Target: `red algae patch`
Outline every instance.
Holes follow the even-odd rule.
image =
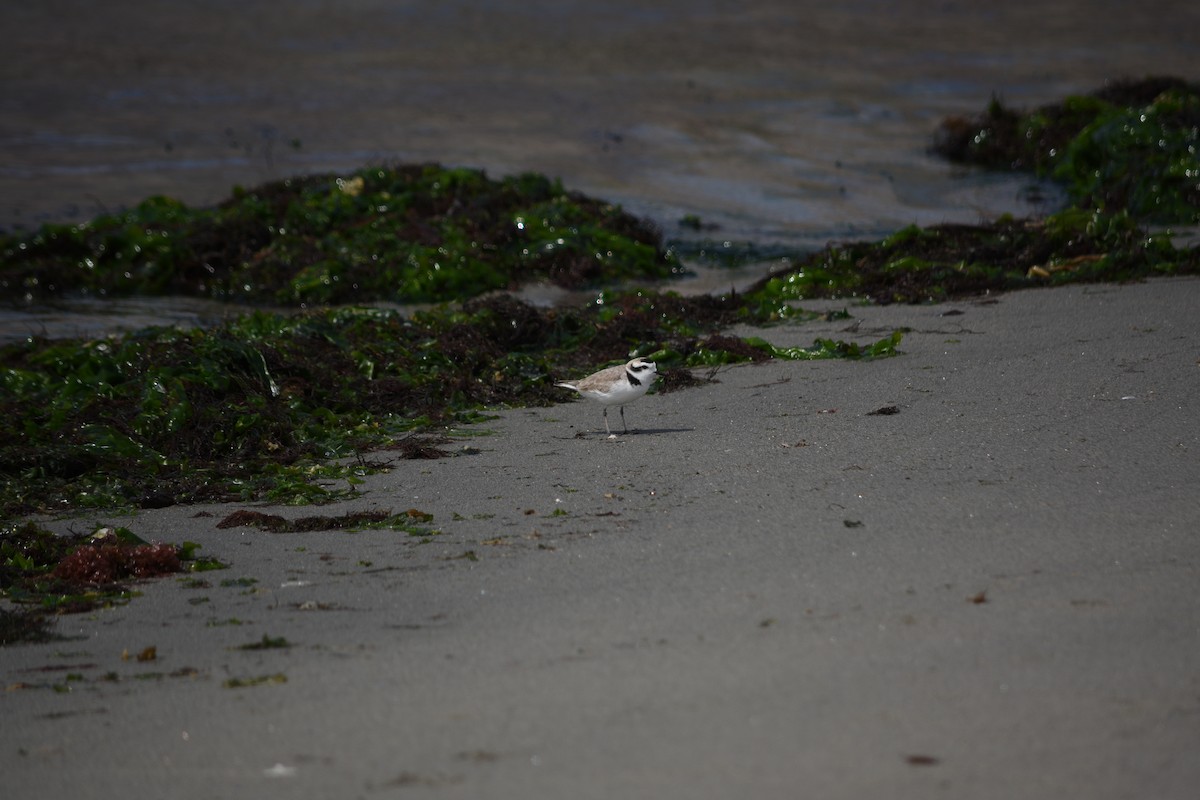
[[[104,585],[130,579],[152,578],[182,571],[182,564],[177,548],[167,544],[146,544],[132,545],[119,543],[85,544],[67,555],[59,562],[52,573],[54,577],[72,583],[90,585]]]

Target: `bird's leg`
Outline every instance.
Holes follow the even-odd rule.
[[[620,412],[623,426],[624,426],[624,431],[627,435],[628,431],[627,425],[624,417],[624,408],[623,404],[620,408]]]
[[[603,415],[605,423],[606,428],[606,432],[610,437],[612,436],[611,432],[607,418],[607,405],[603,409]]]

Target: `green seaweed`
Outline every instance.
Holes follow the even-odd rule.
[[[273,684],[282,684],[287,682],[287,676],[283,673],[276,673],[244,678],[230,678],[225,680],[222,684],[223,688],[247,688],[264,685]]]
[[[355,512],[337,516],[308,516],[290,520],[283,517],[245,509],[233,512],[217,524],[216,528],[254,527],[264,532],[277,533],[292,533],[336,530],[347,531],[376,530],[390,530],[401,531],[414,536],[436,536],[439,532],[423,525],[433,520],[432,514],[413,508],[398,514],[382,511]]]
[[[179,547],[179,555],[186,570],[190,572],[203,572],[228,569],[230,565],[213,557],[197,555],[197,551],[201,549],[201,545],[186,540]],[[191,579],[191,583],[186,585],[190,588],[208,588],[208,583],[201,579]]]
[[[769,359],[790,360],[805,360],[846,359],[855,360],[890,357],[898,354],[903,335],[903,331],[895,331],[890,335],[867,345],[824,338],[817,338],[811,347],[782,347],[774,345],[760,337],[745,337],[741,338],[718,335],[713,335],[702,341],[685,357],[676,352],[664,350],[651,355],[656,360],[681,360],[689,367],[712,367],[751,361],[764,361]]]
[[[1002,218],[989,224],[907,227],[880,241],[833,245],[768,275],[746,290],[745,303],[760,316],[786,318],[792,311],[792,302],[815,298],[859,298],[877,302],[934,302],[967,295],[1078,282],[1125,281],[1150,277],[1200,273],[1200,253],[1195,249],[1176,250],[1168,233],[1149,234],[1128,212],[1112,214],[1070,208],[1041,220]]]
[[[754,312],[737,296],[686,298],[669,293],[633,291],[602,294],[597,302],[580,309],[538,309],[504,295],[407,314],[387,309],[337,308],[291,314],[254,312],[209,329],[152,328],[99,340],[29,340],[0,348],[0,449],[0,513],[7,518],[38,512],[59,513],[91,508],[157,507],[178,503],[259,499],[309,505],[353,495],[365,475],[387,468],[386,462],[364,460],[359,453],[393,447],[413,458],[445,454],[411,435],[417,430],[448,429],[479,420],[480,410],[509,405],[547,405],[564,399],[554,380],[629,354],[663,353],[664,386],[683,386],[670,375],[689,363],[692,352],[720,327],[752,318]]]
[[[27,236],[0,236],[0,289],[8,296],[36,300],[67,294],[106,296],[176,294],[260,304],[299,306],[384,300],[407,303],[459,300],[533,279],[545,279],[574,289],[628,278],[653,279],[668,277],[682,269],[654,226],[623,211],[620,207],[564,189],[560,182],[533,173],[493,180],[481,171],[433,165],[367,167],[344,176],[316,175],[285,179],[250,189],[235,188],[232,197],[214,208],[190,208],[168,197],[152,197],[127,211],[75,225],[47,225]]]
[[[900,333],[867,344],[820,339],[810,348],[784,348],[719,334],[727,325],[803,318],[796,302],[813,298],[852,298],[864,302],[926,302],[1024,287],[1200,273],[1198,250],[1176,250],[1167,234],[1148,234],[1138,213],[1105,202],[1066,210],[1043,219],[905,228],[880,241],[834,244],[812,254],[731,242],[661,245],[656,229],[609,205],[569,191],[539,175],[490,180],[482,172],[427,166],[364,169],[344,177],[310,176],[239,191],[222,206],[197,211],[158,197],[130,211],[77,226],[48,226],[29,237],[4,239],[0,281],[17,281],[25,292],[180,292],[261,302],[316,306],[350,300],[461,298],[537,275],[574,286],[679,273],[679,254],[728,264],[780,260],[783,266],[743,292],[696,297],[636,289],[601,291],[585,308],[539,309],[502,294],[410,313],[368,308],[317,308],[299,313],[253,312],[205,330],[155,329],[92,341],[32,339],[0,349],[0,518],[205,501],[267,499],[277,503],[322,503],[354,495],[367,474],[388,468],[388,462],[363,458],[368,450],[424,458],[449,456],[429,434],[455,432],[490,408],[558,403],[554,380],[638,355],[652,356],[660,365],[662,392],[696,383],[686,368],[774,358],[873,358],[896,354]],[[1194,92],[1186,83],[1166,81],[1075,99],[1026,119],[995,102],[989,113],[998,123],[963,146],[974,157],[1000,158],[1000,140],[1010,135],[1025,143],[1015,166],[1085,173],[1111,187],[1115,178],[1104,176],[1109,151],[1126,146],[1175,153],[1195,137],[1195,125],[1171,140],[1162,131],[1195,114]],[[1165,169],[1194,180],[1193,162],[1169,158]],[[1157,192],[1156,208],[1172,208],[1169,193]],[[1137,108],[1140,129],[1123,110]]]
[[[933,149],[952,160],[1000,169],[1025,170],[1063,183],[1074,206],[1113,215],[1125,212],[1143,223],[1200,223],[1200,85],[1165,76],[1136,81],[1119,81],[1089,95],[1073,97],[1028,112],[1013,110],[995,98],[984,113],[972,119],[953,117],[942,122]]]
[[[1168,90],[1147,105],[1137,108],[1111,106],[1102,110],[1064,149],[1050,174],[1067,185],[1075,205],[1104,211],[1127,210],[1135,217],[1157,223],[1200,223],[1200,94]]]
[[[258,651],[272,649],[289,649],[294,645],[284,637],[271,637],[264,633],[262,638],[257,641],[232,648],[233,649],[245,651]]]

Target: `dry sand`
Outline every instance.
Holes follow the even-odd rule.
[[[1200,494],[1200,433],[1196,389],[1200,373],[1200,280],[1161,280],[1143,284],[1031,291],[935,306],[851,308],[855,320],[773,328],[764,334],[781,343],[806,344],[819,334],[869,341],[905,326],[904,356],[878,362],[777,363],[728,369],[702,389],[644,398],[626,410],[635,434],[604,440],[599,408],[582,402],[504,413],[458,458],[404,463],[368,481],[360,498],[331,508],[260,508],[287,516],[412,507],[431,513],[442,534],[427,543],[393,532],[278,534],[215,527],[235,506],[175,508],[98,521],[127,525],[144,538],[197,542],[232,568],[207,574],[208,589],[158,580],[126,607],[62,619],[58,630],[76,640],[0,649],[0,681],[71,688],[22,688],[0,693],[0,773],[7,798],[217,797],[826,798],[1193,798],[1200,783]],[[225,680],[285,675],[286,681],[227,689]],[[238,650],[265,637],[287,637],[289,649]],[[154,645],[157,661],[121,660]]]

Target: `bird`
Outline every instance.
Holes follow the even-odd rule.
[[[641,357],[630,360],[625,364],[603,369],[574,382],[559,382],[554,385],[573,390],[585,398],[604,405],[604,420],[609,439],[617,438],[611,431],[607,418],[607,407],[611,405],[619,405],[623,425],[627,434],[628,430],[624,416],[624,405],[637,399],[644,395],[657,377],[657,370],[654,362]]]

